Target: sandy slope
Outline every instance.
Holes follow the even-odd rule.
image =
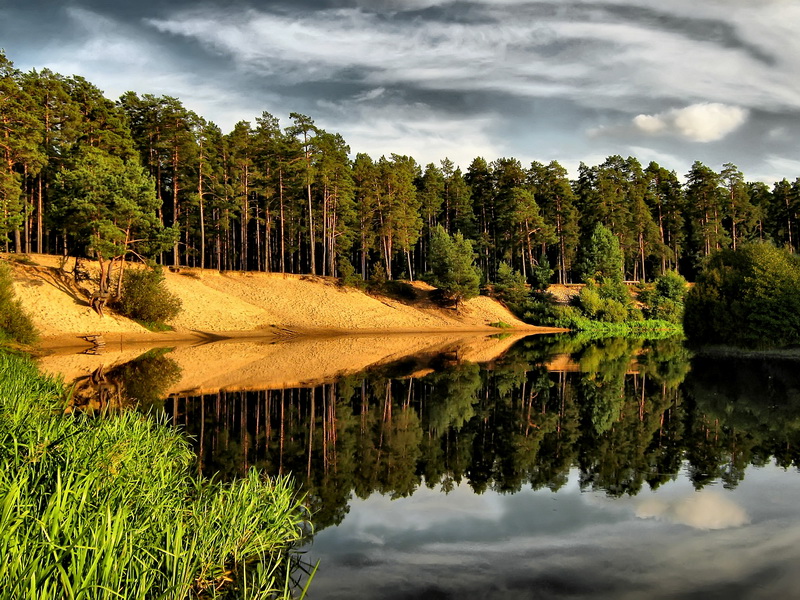
[[[414,284],[419,299],[411,304],[338,286],[333,280],[307,276],[260,273],[217,272],[209,270],[183,269],[178,272],[166,272],[166,285],[183,303],[183,310],[172,324],[179,335],[194,332],[228,332],[259,331],[263,333],[287,330],[294,332],[419,331],[488,330],[489,323],[502,321],[524,330],[534,329],[515,318],[506,308],[486,296],[467,301],[459,311],[437,307],[428,298],[431,287],[421,283]],[[86,301],[90,284],[75,284],[70,274],[60,270],[58,257],[43,255],[29,255],[34,265],[13,264],[16,292],[45,339],[105,333],[145,339],[149,333],[137,324],[110,311],[103,318],[93,312]]]

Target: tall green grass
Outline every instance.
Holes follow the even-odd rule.
[[[103,418],[63,416],[64,385],[40,374],[28,359],[0,352],[0,599],[74,600],[218,598],[262,599],[292,597],[292,574],[297,558],[291,550],[305,535],[307,512],[286,478],[266,482],[254,471],[239,481],[224,485],[191,475],[194,457],[184,437],[162,423],[132,411]]]

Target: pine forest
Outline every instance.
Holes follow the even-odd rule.
[[[413,157],[390,154],[376,158],[353,151],[339,134],[321,129],[309,116],[291,112],[287,124],[265,111],[252,122],[240,121],[228,134],[172,97],[127,92],[115,103],[82,76],[66,77],[48,70],[21,72],[0,53],[0,250],[22,253],[37,252],[98,258],[101,264],[127,258],[152,259],[161,264],[229,270],[255,270],[356,278],[416,279],[430,270],[430,241],[439,227],[450,235],[469,240],[484,281],[494,281],[503,262],[528,278],[546,261],[555,284],[578,280],[581,251],[599,222],[615,234],[623,253],[626,280],[648,281],[675,268],[691,280],[705,255],[753,240],[764,240],[797,251],[800,178],[775,183],[749,182],[733,163],[716,170],[697,161],[683,178],[653,162],[643,166],[635,157],[609,156],[601,165],[581,165],[574,181],[558,162],[523,164],[515,158],[475,159],[463,170],[445,157],[437,164],[419,165]]]

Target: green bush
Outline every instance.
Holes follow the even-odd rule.
[[[585,316],[591,319],[596,319],[602,310],[604,305],[604,300],[600,295],[599,291],[593,283],[588,283],[580,292],[580,294],[576,297],[575,302]]]
[[[0,262],[0,341],[9,340],[24,344],[32,344],[38,337],[38,333],[29,316],[25,313],[19,300],[15,297],[10,266],[4,262]]]
[[[514,309],[523,303],[528,294],[528,291],[525,278],[520,272],[513,269],[507,262],[503,261],[499,265],[494,289],[496,294],[499,299]]]
[[[337,264],[341,286],[349,287],[364,288],[367,284],[356,271],[350,260],[344,256],[339,256],[337,260]]]
[[[597,315],[598,320],[611,323],[620,323],[624,321],[628,318],[628,308],[618,301],[612,298],[604,298],[602,307]]]
[[[122,294],[116,305],[119,312],[133,319],[150,324],[161,324],[177,316],[180,312],[182,304],[180,299],[168,291],[164,283],[164,276],[160,269],[129,269],[124,272]]]
[[[451,237],[440,224],[431,231],[430,245],[428,258],[431,271],[426,277],[427,281],[441,290],[444,295],[455,302],[457,306],[463,301],[479,296],[481,276],[479,270],[474,264],[475,257],[471,241],[464,238],[461,233],[456,233]]]
[[[542,295],[534,295],[525,302],[523,309],[523,317],[526,322],[531,324],[540,326],[559,327],[569,329],[578,329],[577,323],[588,320],[582,315],[579,309],[573,306],[567,306],[554,303],[550,297]]]
[[[687,283],[684,277],[675,271],[667,271],[655,280],[655,290],[659,297],[681,303],[685,300],[686,295],[688,291]]]
[[[620,323],[632,316],[636,321],[636,311],[632,309],[632,304],[626,288],[623,284],[604,278],[599,286],[591,279],[581,291],[575,302],[585,317],[592,320],[614,323]]]
[[[645,316],[649,319],[657,319],[679,324],[683,319],[684,302],[688,289],[686,281],[681,275],[674,271],[668,271],[657,278],[653,285],[640,291],[638,297],[640,301],[646,305]]]
[[[720,250],[707,259],[695,285],[686,296],[683,324],[687,337],[694,343],[722,343],[758,347],[783,346],[800,343],[800,259],[787,251],[767,244],[742,245],[738,250]]]

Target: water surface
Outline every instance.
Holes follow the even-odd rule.
[[[157,382],[176,377],[169,352],[153,353],[106,373],[107,378],[151,391],[145,403],[164,407],[175,423],[193,436],[201,473],[231,479],[255,466],[271,474],[291,473],[310,501],[315,529],[304,559],[321,564],[310,590],[313,598],[789,598],[800,588],[800,474],[800,361],[785,359],[692,357],[679,340],[639,341],[617,339],[598,342],[536,336],[517,343],[501,356],[483,364],[465,362],[455,352],[409,356],[311,386],[159,396]]]

